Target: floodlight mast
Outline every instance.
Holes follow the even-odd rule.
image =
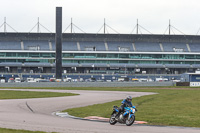
[[[106,32],[106,26],[105,17],[104,20],[104,35]]]
[[[56,79],[62,79],[62,7],[56,7],[56,32],[55,36],[56,50]]]
[[[169,21],[169,35],[172,34],[170,33],[171,29],[170,18]]]
[[[6,33],[6,17],[4,17],[4,33]]]
[[[73,31],[73,26],[72,19],[71,17],[71,33],[73,32],[72,29]]]
[[[39,17],[38,18],[38,22],[37,29],[37,33],[39,33],[40,32],[40,28]]]
[[[136,34],[138,34],[139,25],[138,22],[138,18],[137,21],[137,27]]]

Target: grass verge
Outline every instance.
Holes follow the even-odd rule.
[[[8,129],[4,128],[0,128],[0,133],[46,133],[44,132],[38,131],[34,131],[20,130]],[[54,133],[56,132],[51,132]]]
[[[121,90],[130,91],[156,92],[160,94],[146,96],[135,98],[133,100],[133,104],[137,106],[138,111],[136,114],[136,120],[139,120],[146,121],[151,125],[160,125],[175,126],[196,127],[200,127],[200,94],[200,90],[198,89],[185,89],[187,88],[181,89],[134,89],[128,88],[128,90],[123,88],[121,88]],[[65,112],[67,112],[71,115],[80,117],[93,116],[98,116],[105,117],[109,118],[112,111],[112,109],[113,105],[117,105],[120,106],[121,100],[117,101],[115,101],[103,104],[98,104],[86,107],[77,108],[65,110]],[[120,90],[119,88],[117,89]]]
[[[39,98],[54,97],[70,96],[78,95],[79,94],[65,93],[49,92],[41,92],[25,91],[14,91],[4,90],[0,90],[0,99],[19,99],[34,98]]]

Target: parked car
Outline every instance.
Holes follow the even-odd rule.
[[[0,82],[1,83],[5,83],[6,82],[5,79],[1,79]]]
[[[52,82],[56,82],[56,78],[50,78],[50,80],[48,81]]]
[[[11,83],[15,82],[14,78],[9,78],[8,83]]]
[[[72,82],[72,78],[68,78],[70,77],[63,79],[64,82]]]
[[[25,81],[30,82],[35,82],[37,81],[33,78],[27,78],[27,80]]]
[[[21,78],[15,78],[15,82],[20,83],[21,82]]]
[[[51,82],[49,80],[45,79],[42,79],[38,80],[38,82]]]

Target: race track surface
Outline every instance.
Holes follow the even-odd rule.
[[[0,127],[3,128],[20,129],[36,131],[54,132],[67,133],[128,133],[132,132],[137,133],[193,133],[199,133],[200,129],[196,128],[166,127],[155,126],[137,125],[133,125],[129,127],[125,125],[121,124],[111,125],[108,123],[89,121],[82,120],[69,118],[62,118],[51,114],[55,112],[70,108],[79,107],[100,103],[110,102],[111,101],[123,99],[128,95],[135,97],[139,97],[140,96],[153,94],[154,93],[140,92],[124,92],[102,91],[97,91],[63,90],[26,90],[27,91],[39,91],[62,92],[67,92],[81,94],[76,96],[49,98],[22,99],[0,100]]]

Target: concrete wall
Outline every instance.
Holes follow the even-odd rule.
[[[20,83],[0,83],[0,87],[128,87],[145,86],[173,86],[176,84],[173,82],[41,82],[33,83],[24,82]]]

